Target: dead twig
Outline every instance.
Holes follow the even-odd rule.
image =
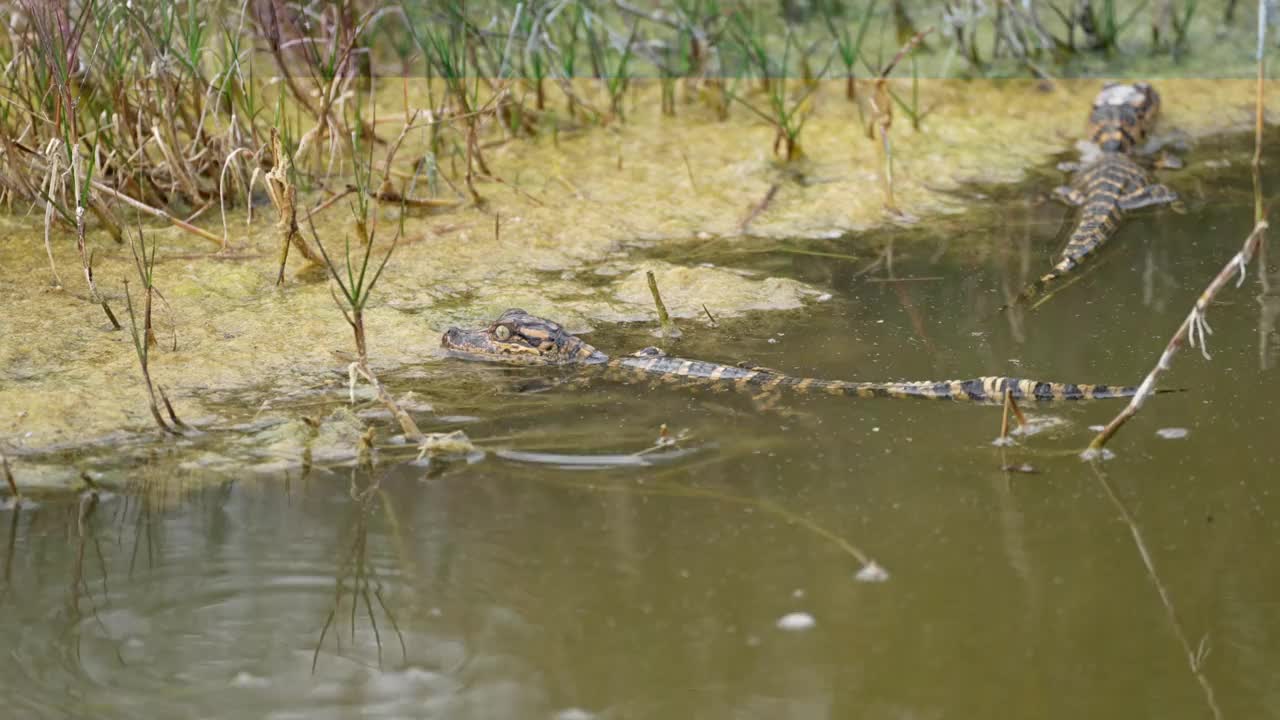
[[[752,207],[739,225],[739,233],[745,233],[752,222],[767,209],[776,195],[780,187],[779,183],[774,183],[769,188],[761,200]]]
[[[1004,402],[1000,438],[1003,445],[1009,443],[1009,418],[1012,413],[1015,416],[1019,425],[1019,428],[1025,430],[1027,426],[1027,419],[1017,404],[1010,389],[1006,387],[1004,395]]]
[[[1085,459],[1094,459],[1101,456],[1105,445],[1126,422],[1141,410],[1147,399],[1156,392],[1156,384],[1159,377],[1171,367],[1173,357],[1184,344],[1190,343],[1193,348],[1199,345],[1202,355],[1209,360],[1206,344],[1207,337],[1212,331],[1205,319],[1208,308],[1217,294],[1234,276],[1238,275],[1237,288],[1245,281],[1247,267],[1265,236],[1268,224],[1265,219],[1258,222],[1238,253],[1231,258],[1200,295],[1193,307],[1166,346],[1154,368],[1150,371],[1129,403],[1091,442],[1082,455]]]
[[[892,147],[889,133],[893,119],[893,98],[888,86],[888,77],[896,65],[908,54],[921,44],[926,35],[934,31],[931,27],[912,36],[884,68],[875,82],[875,91],[870,101],[873,117],[868,126],[868,136],[874,139],[878,128],[883,158],[883,168],[881,176],[885,208],[895,214],[902,214],[896,205],[893,190],[893,170]]]

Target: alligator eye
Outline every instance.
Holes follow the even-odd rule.
[[[511,336],[511,332],[510,328],[504,325],[499,325],[494,329],[494,334],[497,339],[501,341],[507,341]]]

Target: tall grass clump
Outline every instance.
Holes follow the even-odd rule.
[[[730,91],[730,97],[772,126],[776,132],[773,147],[775,154],[780,154],[789,162],[803,155],[800,143],[800,136],[812,108],[812,95],[819,85],[811,82],[802,82],[799,90],[795,90],[795,83],[791,77],[797,65],[805,65],[810,52],[799,45],[791,28],[787,28],[780,54],[775,55],[770,51],[757,14],[740,11],[729,18],[729,35],[749,73],[758,80],[760,92],[768,103],[764,109],[758,107],[739,92]],[[820,76],[825,73],[825,68],[816,75]]]
[[[475,186],[476,173],[490,174],[480,145],[481,121],[481,87],[480,73],[475,62],[477,37],[460,9],[448,3],[451,14],[446,22],[438,26],[427,25],[417,32],[416,37],[427,60],[430,75],[443,81],[446,92],[446,100],[451,100],[453,106],[445,112],[463,125],[466,187],[473,200],[478,204],[484,201]]]
[[[153,299],[159,295],[154,283],[156,246],[153,242],[149,253],[144,233],[139,230],[137,243],[130,243],[142,290],[142,305],[140,309],[135,308],[128,280],[124,280],[126,306],[130,324],[130,335],[137,356],[144,385],[148,395],[149,409],[155,423],[161,431],[170,434],[179,434],[186,425],[178,417],[169,399],[159,385],[154,383],[150,371],[150,349],[157,344],[153,322]],[[161,415],[157,395],[167,411],[168,421]]]
[[[378,223],[377,207],[372,190],[374,178],[374,159],[372,143],[362,140],[358,131],[352,130],[348,140],[348,150],[354,162],[353,174],[357,188],[349,207],[359,249],[353,254],[351,233],[343,233],[343,252],[336,256],[323,243],[309,213],[306,218],[312,239],[319,251],[332,283],[331,292],[335,303],[352,331],[356,350],[356,360],[348,368],[353,393],[357,377],[364,377],[374,388],[379,400],[397,420],[407,438],[416,442],[424,440],[424,436],[410,415],[402,409],[381,383],[370,366],[365,316],[369,300],[401,238],[402,225],[374,265]],[[387,152],[381,184],[389,183],[392,162],[403,138],[412,126],[411,121]]]
[[[846,99],[852,102],[857,99],[857,89],[855,67],[860,60],[862,49],[876,4],[876,0],[869,0],[857,24],[856,32],[852,32],[843,17],[843,5],[834,0],[824,0],[819,4],[825,28],[832,38],[836,53],[844,69]]]

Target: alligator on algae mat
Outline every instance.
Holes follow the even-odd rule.
[[[721,318],[780,310],[821,312],[827,289],[721,266],[685,266],[638,260],[632,247],[674,247],[690,242],[741,243],[743,220],[776,185],[769,207],[751,218],[750,236],[794,240],[853,235],[900,221],[885,211],[878,190],[878,157],[837,88],[822,87],[806,132],[808,157],[784,171],[774,160],[765,133],[750,117],[734,115],[725,123],[691,116],[675,120],[638,113],[625,124],[552,141],[514,141],[491,149],[488,160],[523,191],[493,185],[487,206],[405,219],[404,235],[368,309],[369,359],[381,371],[439,359],[441,333],[453,325],[475,326],[514,306],[583,329],[604,323],[653,319],[643,269],[653,268],[674,317],[695,318],[708,306]],[[264,402],[326,387],[343,390],[350,337],[325,284],[310,274],[290,274],[282,287],[276,287],[274,223],[260,214],[250,226],[229,222],[231,253],[209,253],[199,240],[172,229],[146,229],[156,249],[155,282],[164,300],[154,309],[159,343],[151,354],[151,374],[168,392],[180,416],[192,423],[217,427],[220,400],[248,393]],[[75,289],[49,290],[42,228],[35,217],[0,217],[8,241],[0,245],[0,338],[0,445],[12,457],[145,432],[150,420],[130,338],[106,327],[99,310]],[[966,205],[949,192],[970,182],[1017,182],[1082,136],[1082,115],[1101,85],[1099,81],[1061,81],[1048,93],[1036,83],[923,81],[919,97],[930,111],[919,131],[894,129],[896,203],[923,226],[947,216],[947,228],[962,227]],[[1247,127],[1251,121],[1252,81],[1160,80],[1161,126],[1193,138]],[[129,249],[91,231],[97,282],[108,300],[123,306],[123,280],[136,272]],[[79,265],[72,237],[56,231],[51,239],[54,263],[63,268]],[[335,239],[349,232],[349,220],[334,212],[317,218],[317,232]],[[985,241],[961,230],[956,247]]]

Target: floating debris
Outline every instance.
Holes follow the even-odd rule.
[[[1156,430],[1156,435],[1163,439],[1169,440],[1186,438],[1189,434],[1189,429],[1177,427],[1169,427]]]
[[[811,629],[816,626],[816,620],[811,614],[803,612],[794,612],[783,616],[778,620],[776,624],[779,629],[790,631],[802,631]]]
[[[270,682],[267,678],[254,675],[245,671],[241,671],[231,680],[230,685],[237,688],[256,689],[266,688],[270,686]]]
[[[424,457],[459,456],[467,456],[477,452],[477,449],[464,432],[459,429],[448,433],[430,433],[425,435],[419,446],[419,460]]]
[[[859,582],[872,583],[886,582],[890,577],[887,571],[876,563],[872,561],[863,566],[855,575],[854,579]]]
[[[1026,416],[1027,423],[1010,431],[1010,436],[1021,436],[1025,437],[1035,435],[1050,430],[1065,427],[1071,423],[1063,417],[1050,415],[1030,415]]]
[[[1088,448],[1080,454],[1081,459],[1087,461],[1107,461],[1115,458],[1115,453],[1108,449],[1104,448],[1099,449],[1093,448]]]
[[[1019,464],[1008,464],[1001,467],[1002,471],[1007,472],[1027,474],[1039,474],[1040,471],[1036,468],[1028,463],[1023,463]]]

